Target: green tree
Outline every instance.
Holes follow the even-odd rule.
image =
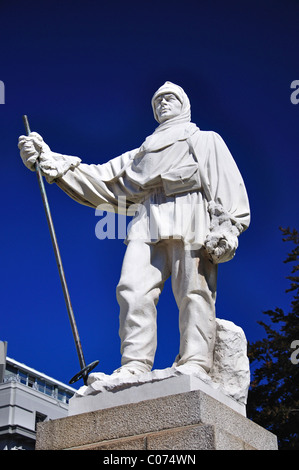
[[[291,275],[286,277],[290,282],[290,286],[285,292],[294,294],[289,313],[285,313],[281,308],[262,312],[270,317],[272,324],[270,325],[262,321],[257,322],[263,326],[267,337],[248,345],[248,354],[252,370],[252,380],[248,396],[247,414],[250,419],[277,435],[280,450],[288,449],[299,450],[299,275],[299,233],[295,230],[279,228],[282,232],[284,242],[292,242],[294,246],[284,262],[292,264]]]

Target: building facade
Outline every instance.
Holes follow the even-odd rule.
[[[69,400],[77,390],[67,385],[31,368],[26,365],[6,356],[6,342],[0,342],[0,450],[34,450],[35,446],[36,426],[38,422],[60,418],[67,416]]]

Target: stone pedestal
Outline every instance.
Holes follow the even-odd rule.
[[[101,410],[121,405],[136,403],[147,400],[199,390],[207,394],[241,414],[246,416],[246,405],[241,401],[236,400],[225,391],[222,386],[213,382],[208,376],[184,375],[176,376],[172,374],[173,369],[156,370],[137,376],[132,376],[123,380],[116,379],[109,384],[101,381],[97,381],[88,387],[81,387],[83,395],[78,394],[71,399],[69,403],[69,416],[75,415],[92,411]]]
[[[234,408],[228,398],[216,391],[213,396],[195,384],[191,377],[184,376],[180,382],[164,384],[165,396],[157,396],[158,390],[150,389],[142,391],[142,386],[123,391],[119,390],[115,396],[110,392],[92,396],[75,397],[70,407],[70,415],[66,418],[45,422],[38,425],[36,450],[58,450],[62,449],[85,450],[210,450],[277,450],[277,437],[245,417],[242,409]],[[150,386],[155,384],[144,384]]]

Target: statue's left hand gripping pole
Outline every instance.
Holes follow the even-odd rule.
[[[83,379],[85,386],[87,383],[88,373],[96,367],[99,362],[98,360],[86,366],[82,348],[74,315],[69,293],[67,285],[59,249],[56,236],[45,187],[44,184],[41,169],[38,161],[36,161],[35,166],[36,173],[47,220],[58,269],[63,291],[65,301],[73,335],[81,369],[69,382],[71,385],[81,378]],[[28,120],[27,115],[23,115],[23,120],[27,135],[31,133]]]

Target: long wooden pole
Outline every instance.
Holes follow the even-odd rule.
[[[43,180],[41,169],[38,161],[36,161],[35,166],[38,182],[42,199],[47,220],[58,269],[60,278],[65,301],[73,335],[81,369],[79,373],[71,379],[70,383],[73,383],[83,377],[84,384],[86,385],[88,372],[94,368],[97,365],[99,361],[95,361],[88,366],[86,364],[75,318],[64,271],[61,257],[56,235],[52,218],[49,204]],[[28,119],[26,115],[23,115],[23,120],[27,135],[31,132]]]

